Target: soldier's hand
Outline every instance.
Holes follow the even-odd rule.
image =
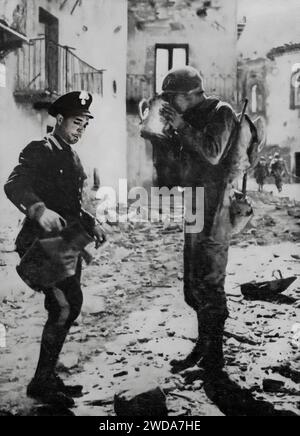
[[[167,103],[165,103],[160,111],[161,116],[176,130],[183,127],[185,123],[181,114],[178,113],[172,106]]]
[[[106,242],[107,238],[106,237],[106,233],[104,229],[101,224],[97,223],[94,228],[93,232],[94,234],[95,244],[95,248],[97,249]]]
[[[45,210],[39,218],[38,221],[42,228],[47,232],[57,231],[59,232],[66,226],[66,222],[65,221],[60,215],[55,212],[51,210],[46,208]]]

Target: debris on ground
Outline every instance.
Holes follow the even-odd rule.
[[[124,383],[130,382],[133,388],[138,381],[143,380],[142,394],[150,392],[146,399],[159,398],[161,411],[167,408],[169,416],[191,415],[196,416],[213,416],[234,413],[234,406],[217,405],[208,396],[203,383],[201,370],[197,367],[185,374],[171,375],[170,360],[184,356],[192,350],[197,334],[196,314],[184,303],[183,288],[183,233],[180,223],[175,226],[167,219],[164,223],[125,223],[121,226],[114,226],[107,245],[98,251],[92,249],[94,260],[90,266],[84,268],[82,282],[85,301],[82,314],[73,326],[65,344],[58,368],[69,384],[79,384],[84,386],[83,398],[76,399],[76,408],[71,412],[78,416],[111,416],[124,411],[135,400],[139,411],[139,397],[132,392],[123,397]],[[227,372],[240,387],[253,395],[253,399],[271,405],[270,410],[286,410],[299,415],[299,396],[296,391],[299,387],[300,307],[299,259],[300,252],[298,204],[285,198],[279,198],[267,193],[258,194],[250,192],[256,215],[242,234],[233,238],[229,258],[226,283],[230,316],[226,323],[224,346]],[[46,316],[42,294],[33,293],[18,277],[14,269],[19,257],[10,250],[15,237],[16,225],[10,216],[1,228],[0,237],[2,243],[0,269],[3,286],[0,292],[0,318],[6,332],[6,348],[0,348],[0,414],[25,415],[57,414],[57,411],[39,407],[26,397],[26,386],[32,377],[38,357],[40,339]],[[272,301],[251,301],[244,298],[240,289],[242,283],[272,280],[272,272],[279,269],[284,277],[296,276],[297,280],[283,293],[281,299]],[[152,382],[156,388],[151,392]]]

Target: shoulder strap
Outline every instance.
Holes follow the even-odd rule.
[[[44,139],[45,140],[45,144],[52,152],[53,150],[53,146],[54,146],[60,150],[60,151],[63,150],[61,146],[57,140],[54,136],[53,134],[48,134],[50,135],[46,135]]]
[[[239,134],[240,128],[237,115],[232,109],[232,113],[234,114],[236,120],[235,124],[232,129],[229,139],[223,154],[221,161],[223,163],[227,157],[229,152],[233,146],[236,142]],[[226,105],[229,107],[227,104],[220,101],[215,110],[217,110]]]
[[[207,122],[209,122],[210,121],[218,109],[222,106],[222,102],[219,99],[215,98],[209,103],[207,110],[208,108],[209,115],[208,113]]]

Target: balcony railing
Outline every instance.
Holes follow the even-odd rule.
[[[151,80],[148,76],[144,75],[136,74],[127,74],[127,101],[138,102],[144,98],[150,98],[153,94],[153,86]]]
[[[212,74],[204,78],[204,84],[205,90],[208,95],[215,95],[228,102],[234,105],[237,99],[236,80],[232,75]]]
[[[63,46],[43,38],[31,40],[29,45],[24,46],[17,51],[17,74],[15,92],[15,96],[21,99],[31,98],[29,100],[38,100],[44,97],[51,96],[56,97],[75,90],[83,90],[96,94],[103,95],[103,70],[97,70],[79,58],[69,47]]]
[[[216,95],[222,99],[232,104],[236,103],[236,79],[231,75],[213,74],[204,78],[204,84],[206,93]],[[154,83],[152,79],[146,75],[128,74],[127,77],[127,101],[137,102],[144,98],[150,98],[154,93]]]

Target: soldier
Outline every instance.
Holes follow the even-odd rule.
[[[194,347],[190,354],[182,360],[171,360],[172,372],[176,373],[198,364],[204,369],[208,378],[219,379],[224,376],[223,338],[224,326],[228,313],[224,285],[228,255],[228,251],[232,228],[230,201],[233,183],[243,167],[250,166],[246,148],[257,139],[254,124],[247,118],[238,138],[238,119],[231,106],[215,98],[206,96],[201,75],[192,66],[183,68],[171,70],[164,79],[162,89],[162,97],[166,102],[161,110],[161,115],[171,130],[167,139],[150,137],[154,150],[154,157],[157,170],[165,181],[167,174],[171,174],[177,185],[185,187],[204,187],[205,192],[204,207],[204,229],[199,233],[185,233],[184,260],[184,291],[186,303],[196,311],[198,323],[198,338]]]
[[[269,172],[266,159],[262,156],[254,169],[254,176],[258,185],[258,192],[263,192],[263,188],[265,183],[265,181],[269,174]]]
[[[277,187],[279,193],[282,192],[283,184],[282,177],[283,179],[284,174],[288,174],[288,173],[285,162],[281,157],[280,159],[280,153],[276,152],[270,164],[270,173],[274,178],[276,187]]]
[[[5,191],[7,196],[18,209],[26,215],[24,223],[16,241],[16,250],[21,257],[25,254],[36,238],[43,239],[59,233],[65,225],[80,223],[96,241],[97,247],[105,241],[105,235],[102,228],[92,216],[82,209],[81,204],[83,186],[86,176],[79,158],[73,148],[81,138],[93,117],[89,109],[92,102],[92,96],[86,92],[71,92],[61,97],[50,106],[49,114],[57,119],[53,133],[39,141],[33,141],[21,152],[18,165],[13,171],[5,185]],[[48,312],[48,319],[44,328],[41,343],[40,356],[35,374],[27,389],[27,395],[42,402],[47,403],[60,404],[70,408],[74,403],[73,397],[80,396],[82,386],[66,386],[54,371],[66,337],[72,324],[80,314],[83,299],[80,282],[81,270],[81,256],[79,256],[77,266],[76,275],[65,280],[50,289],[43,289],[45,296],[45,307]]]

